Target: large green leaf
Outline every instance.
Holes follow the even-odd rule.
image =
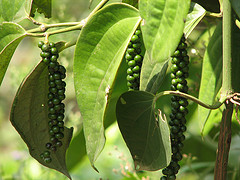
[[[183,31],[184,27],[184,21],[187,15],[190,5],[190,0],[150,0],[152,1],[145,0],[141,0],[139,6],[140,14],[143,19],[142,25],[141,27],[143,35],[144,42],[146,50],[146,56],[148,56],[143,64],[142,68],[141,77],[141,81],[145,82],[140,82],[141,90],[145,90],[149,82],[154,85],[161,84],[161,81],[153,84],[152,78],[159,76],[160,71],[163,77],[156,78],[156,80],[163,80],[165,73],[163,68],[165,68],[164,64],[169,58],[176,48],[182,36]],[[150,88],[155,90],[157,88]],[[154,71],[149,71],[152,69]]]
[[[182,36],[184,25],[184,21],[187,15],[190,5],[190,0],[150,0],[152,1],[144,0],[140,0],[140,14],[143,20],[142,27],[143,38],[145,44],[146,50],[149,54],[152,62],[161,62],[169,58],[176,48]]]
[[[186,39],[192,31],[202,19],[205,15],[206,14],[206,10],[202,7],[196,3],[191,3],[190,10],[190,11],[187,16],[185,24],[184,32],[185,34]]]
[[[24,8],[25,0],[0,0],[0,23],[4,21],[9,21],[18,22],[23,19],[26,15]]]
[[[199,95],[199,99],[209,104],[213,104],[221,86],[222,76],[221,77],[222,69],[222,23],[219,23],[213,35],[212,36],[205,53],[203,61],[202,74],[200,88]],[[213,124],[209,121],[206,125],[206,122],[210,114],[211,110],[199,106],[198,110],[199,112],[199,122],[201,127],[205,126],[204,127],[204,129],[203,133],[208,132]]]
[[[0,25],[0,70],[1,68],[0,75],[0,86],[6,72],[8,65],[14,53],[16,48],[21,41],[25,36],[25,31],[20,25],[13,23],[12,23],[7,22]]]
[[[48,68],[42,61],[23,82],[20,87],[16,95],[12,106],[11,115],[10,119],[12,124],[21,136],[27,145],[29,149],[30,155],[43,165],[61,172],[66,175],[70,180],[71,178],[66,167],[65,158],[66,151],[69,145],[72,135],[73,128],[68,128],[64,127],[64,137],[62,140],[63,145],[56,150],[56,152],[51,152],[52,163],[45,163],[43,159],[39,155],[45,151],[46,151],[45,145],[50,139],[48,120],[48,104],[47,106],[48,98]]]
[[[155,106],[155,97],[153,94],[143,91],[130,91],[121,95],[117,103],[116,110],[117,120],[120,130],[125,141],[130,151],[135,164],[135,168],[139,170],[147,170],[151,171],[158,170],[167,166],[171,159],[170,134],[166,118],[162,118],[160,111],[156,113]]]
[[[34,17],[36,10],[38,13],[42,13],[44,14],[46,18],[51,18],[52,2],[52,0],[27,0],[26,6],[26,10],[29,15],[29,16]]]
[[[109,89],[111,88],[128,43],[139,23],[140,19],[138,12],[135,8],[125,4],[112,4],[107,6],[106,6],[93,16],[82,30],[79,37],[75,51],[74,64],[74,80],[76,95],[79,106],[83,119],[83,125],[87,151],[91,164],[93,165],[103,148],[105,143],[104,128],[103,124],[104,114],[107,103]]]
[[[116,105],[117,101],[121,94],[127,91],[128,90],[127,86],[126,73],[127,65],[125,61],[125,59],[123,59],[119,68],[113,84],[111,89],[109,89],[108,97],[108,101],[105,112],[104,113],[104,126],[105,130],[109,126],[116,121]],[[79,134],[74,137],[67,152],[67,166],[69,170],[73,169],[76,165],[80,163],[83,158],[86,154],[86,149],[84,135],[83,130],[80,130]]]

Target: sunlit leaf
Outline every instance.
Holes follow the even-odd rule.
[[[185,37],[187,38],[194,28],[195,28],[205,15],[206,14],[206,10],[202,7],[199,5],[195,3],[191,3],[190,10],[190,11],[187,16],[185,24],[184,33],[185,33]]]
[[[39,155],[48,149],[45,148],[45,144],[49,142],[51,137],[49,133],[48,116],[48,104],[47,106],[48,98],[48,68],[42,61],[22,83],[16,95],[12,106],[11,115],[10,119],[12,124],[18,132],[27,145],[29,149],[30,155],[34,158],[40,163],[48,167],[56,170],[66,175],[70,180],[71,178],[68,171],[66,167],[65,158],[66,151],[69,145],[72,135],[73,128],[64,127],[64,138],[61,140],[63,145],[61,147],[57,148],[56,152],[51,152],[50,156],[53,162],[47,164]]]
[[[221,74],[222,70],[222,25],[220,22],[212,36],[204,55],[201,81],[199,95],[199,99],[209,104],[213,104],[221,86],[222,78]],[[205,127],[203,133],[208,132],[213,124],[209,121],[206,123],[207,120],[211,111],[211,110],[199,106],[198,110],[199,112],[199,122],[201,127]]]
[[[108,93],[112,86],[117,72],[130,38],[139,24],[140,18],[137,10],[129,5],[123,4],[113,4],[106,6],[93,16],[82,30],[79,37],[75,51],[74,64],[74,80],[76,96],[83,119],[83,125],[87,151],[92,166],[103,149],[105,142],[103,118],[107,103]]]
[[[1,68],[0,75],[0,86],[3,79],[10,61],[18,45],[25,36],[25,30],[19,25],[14,23],[6,22],[2,24],[0,24],[0,70]]]
[[[25,0],[0,0],[0,23],[4,21],[18,22],[24,18],[25,18],[25,12],[24,8]]]
[[[135,166],[136,170],[147,170],[152,171],[160,169],[165,167],[170,163],[171,158],[170,134],[167,122],[165,116],[163,117],[160,112],[156,112],[155,107],[155,97],[153,94],[143,91],[130,91],[121,95],[117,103],[116,110],[117,120],[120,130],[125,141],[131,153]]]
[[[184,22],[188,12],[190,5],[190,0],[150,0],[152,1],[145,0],[141,0],[139,6],[140,15],[143,19],[141,28],[142,30],[145,48],[148,55],[148,62],[146,63],[144,62],[142,67],[143,71],[141,73],[141,80],[145,80],[145,82],[140,82],[142,91],[147,85],[157,73],[161,72],[162,77],[158,77],[158,79],[163,79],[165,75],[163,67],[165,68],[164,64],[166,60],[168,60],[176,48],[182,36],[184,27]],[[153,69],[153,71],[149,71],[149,69]],[[157,82],[157,84],[161,84],[161,82]],[[148,65],[150,67],[144,67]],[[157,70],[155,69],[160,68]]]

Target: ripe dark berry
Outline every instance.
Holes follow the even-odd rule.
[[[50,157],[50,152],[48,151],[44,151],[43,153],[43,157],[48,158],[46,157]]]
[[[60,139],[62,139],[64,137],[63,133],[57,133],[56,135],[55,133],[55,138]]]
[[[52,160],[49,156],[48,158],[44,158],[44,162],[47,163],[51,163]]]
[[[61,141],[57,141],[56,144],[57,147],[61,147],[62,146],[62,142]]]
[[[50,149],[52,145],[51,143],[46,143],[45,147],[47,148],[45,149]]]

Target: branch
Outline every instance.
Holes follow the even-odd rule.
[[[233,96],[223,97],[219,100],[219,101],[212,105],[207,104],[195,97],[188,94],[183,93],[178,91],[164,91],[159,93],[158,93],[155,98],[155,101],[159,98],[164,95],[174,95],[186,98],[187,99],[191,100],[196,103],[208,109],[217,109],[229,98]]]

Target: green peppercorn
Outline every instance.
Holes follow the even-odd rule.
[[[59,126],[57,127],[63,127],[64,126],[64,122],[63,121],[59,121],[57,125]]]
[[[45,149],[50,149],[52,145],[51,143],[46,143],[45,147],[47,148]]]
[[[38,46],[39,48],[43,48],[42,47],[44,43],[43,41],[39,41]]]
[[[138,35],[133,35],[131,39],[132,42],[135,43],[139,41],[139,39]]]
[[[50,129],[55,133],[58,133],[59,131],[59,127],[58,126],[54,126]]]
[[[136,62],[133,60],[132,60],[128,62],[128,66],[132,67],[136,66]]]
[[[50,47],[49,44],[43,44],[41,48],[43,50],[41,51],[48,52]]]
[[[45,158],[44,157],[44,162],[47,163],[51,163],[52,159],[49,157]]]
[[[51,54],[56,55],[54,54],[58,54],[58,52],[57,48],[53,47],[51,49]]]
[[[127,81],[132,82],[136,79],[132,76],[130,75],[129,75],[127,75]]]
[[[57,147],[61,147],[62,146],[62,142],[61,141],[57,141],[56,144]]]

